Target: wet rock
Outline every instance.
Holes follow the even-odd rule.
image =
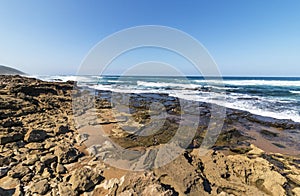
[[[230,149],[231,151],[239,154],[244,154],[252,150],[252,148],[248,146],[238,146],[234,145],[236,146],[231,146]]]
[[[241,131],[240,131],[236,129],[232,129],[228,131],[226,131],[221,133],[218,138],[216,144],[221,146],[224,145],[230,145],[239,143],[239,142],[251,139],[251,138],[242,134]]]
[[[47,133],[43,130],[31,129],[33,130],[29,130],[26,134],[24,138],[25,141],[30,143],[31,142],[37,142],[45,140],[46,136],[47,138]]]
[[[263,136],[272,137],[278,137],[278,133],[273,132],[266,130],[261,130],[260,132]]]
[[[283,145],[278,143],[272,142],[272,144],[280,148],[285,148],[287,147]]]

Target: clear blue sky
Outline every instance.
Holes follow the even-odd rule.
[[[40,1],[36,0],[18,1],[0,0],[0,64],[14,67],[31,74],[75,74],[82,60],[91,48],[106,36],[125,28],[140,25],[165,25],[184,31],[197,39],[206,47],[217,63],[223,75],[258,75],[281,76],[300,76],[300,0],[249,0],[245,1],[237,0],[197,0],[193,1],[159,0],[114,0],[100,1],[58,0]]]

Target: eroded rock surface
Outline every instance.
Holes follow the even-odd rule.
[[[196,103],[200,110],[200,118],[192,115],[198,115],[195,107],[185,106],[191,118],[186,120],[185,129],[188,132],[192,123],[199,119],[199,125],[196,132],[186,150],[182,151],[176,159],[161,167],[155,168],[150,167],[156,159],[155,155],[156,149],[166,144],[175,134],[179,126],[182,113],[178,99],[163,94],[159,95],[150,94],[132,95],[130,109],[127,111],[121,100],[128,95],[116,94],[114,98],[119,100],[118,108],[114,108],[114,103],[109,102],[110,92],[104,91],[99,91],[94,103],[95,108],[81,107],[73,113],[71,94],[76,93],[73,82],[46,82],[31,78],[26,78],[18,76],[0,76],[0,195],[51,195],[55,196],[74,195],[163,195],[167,196],[172,195],[300,195],[300,157],[284,155],[285,151],[288,155],[293,148],[296,153],[300,145],[287,134],[300,128],[299,124],[288,121],[278,121],[253,115],[249,113],[235,110],[227,110],[227,116],[224,127],[215,144],[205,155],[201,156],[198,151],[205,136],[210,116],[210,105],[202,103]],[[130,149],[139,153],[117,155],[133,159],[140,155],[139,160],[149,166],[146,171],[138,171],[132,172],[112,167],[105,161],[115,155],[112,149],[118,145],[125,149]],[[261,145],[261,141],[267,146],[270,152],[257,148],[253,143]],[[150,106],[153,101],[161,102],[165,108]],[[90,104],[93,100],[87,93],[87,97],[82,104]],[[79,126],[75,126],[74,115],[79,118]],[[185,134],[178,137],[180,141],[186,141]],[[130,166],[132,168],[141,168],[139,164]],[[97,127],[102,127],[100,138]],[[259,137],[263,139],[258,142]]]

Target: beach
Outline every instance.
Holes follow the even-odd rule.
[[[189,83],[185,85],[179,82],[179,86],[164,85],[165,90],[170,90],[177,93],[162,93],[160,87],[153,89],[153,81],[140,82],[141,89],[127,89],[123,86],[111,88],[103,83],[65,81],[56,79],[49,81],[19,76],[0,76],[0,89],[0,126],[1,130],[0,141],[0,195],[174,195],[300,195],[300,145],[299,141],[300,129],[300,122],[297,122],[298,117],[289,119],[289,107],[297,109],[290,97],[287,109],[278,105],[267,105],[273,101],[265,97],[265,107],[275,108],[271,116],[261,115],[243,108],[216,105],[218,100],[208,101],[188,99],[188,95],[196,91],[199,98],[213,88]],[[207,138],[209,126],[214,116],[212,110],[215,106],[225,113],[220,132]],[[253,97],[238,98],[236,103],[253,103]],[[212,139],[205,153],[201,153],[202,142]],[[295,96],[298,87],[287,82],[291,87],[289,96]],[[170,158],[159,155],[164,147],[170,155],[177,155]],[[281,119],[273,117],[281,108],[284,114]],[[230,92],[237,89],[222,89]],[[266,92],[266,88],[260,88],[261,92]],[[83,87],[88,91],[80,91]],[[211,126],[219,127],[217,123]],[[116,80],[110,83],[116,84]],[[217,89],[214,93],[220,93]]]

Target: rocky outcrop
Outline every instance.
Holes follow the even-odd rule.
[[[269,145],[271,150],[280,150],[288,153],[297,150],[299,146],[290,135],[288,131],[299,126],[295,123],[284,121],[275,121],[271,119],[264,119],[245,112],[234,110],[227,110],[228,116],[221,134],[216,139],[216,143],[205,155],[199,154],[199,148],[205,136],[210,116],[209,105],[203,103],[199,103],[201,117],[192,118],[196,111],[193,107],[186,110],[192,117],[186,123],[185,132],[189,132],[189,125],[199,119],[199,124],[196,134],[186,150],[182,151],[176,159],[159,168],[152,168],[156,153],[156,149],[167,143],[176,133],[182,113],[178,99],[163,94],[159,95],[147,94],[133,95],[129,111],[123,110],[122,101],[115,109],[109,99],[112,92],[104,91],[98,92],[93,110],[86,108],[76,110],[74,115],[81,120],[79,127],[75,127],[72,106],[71,94],[76,92],[73,88],[74,82],[46,82],[31,78],[26,78],[18,76],[1,76],[0,83],[0,195],[104,195],[261,195],[299,195],[300,175],[299,158],[278,153],[266,152],[252,144],[263,138],[264,145]],[[132,172],[112,167],[105,160],[115,156],[113,150],[117,144],[125,149],[130,149],[141,154],[140,161],[149,166],[146,171]],[[164,104],[165,110],[148,105],[155,100]],[[134,159],[137,153],[125,154],[120,151],[118,155],[125,156],[129,159]],[[103,133],[103,138],[95,137],[100,134],[94,128],[101,125]],[[123,100],[124,96],[129,95],[116,94],[116,99]],[[161,120],[165,112],[169,115],[165,122]],[[180,137],[181,142],[185,140],[185,134]],[[137,163],[131,168],[139,168]],[[86,102],[92,101],[88,96]],[[109,136],[110,142],[104,139]],[[161,125],[160,129],[156,128]]]

